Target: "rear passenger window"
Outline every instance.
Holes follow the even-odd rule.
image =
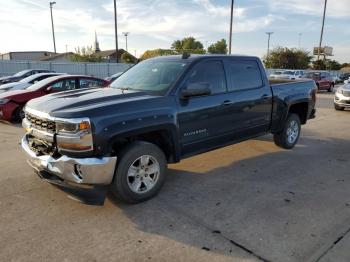
[[[259,67],[256,61],[227,61],[227,65],[229,84],[229,91],[257,88],[261,87],[263,83]]]
[[[187,85],[191,83],[208,83],[212,94],[216,94],[223,93],[227,91],[226,86],[226,82],[224,70],[223,66],[221,61],[205,61],[207,62],[202,62],[196,65],[192,71],[191,71],[189,79],[187,81]]]

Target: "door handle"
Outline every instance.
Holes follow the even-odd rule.
[[[265,94],[260,98],[265,101],[270,99],[270,96],[266,94]]]
[[[221,105],[222,106],[229,106],[233,104],[233,102],[229,100],[225,100]]]

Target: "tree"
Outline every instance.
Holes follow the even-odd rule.
[[[156,49],[154,50],[149,50],[144,53],[141,57],[140,60],[144,60],[155,57],[160,56],[170,55],[174,55],[177,54],[174,50],[160,49]]]
[[[292,48],[292,49],[280,47],[277,47],[271,51],[268,57],[266,55],[264,58],[264,62],[266,67],[269,68],[292,69],[306,69],[308,68],[312,58],[309,51]]]
[[[228,50],[227,49],[227,44],[225,39],[221,39],[223,40],[217,41],[217,42],[213,44],[208,47],[208,52],[212,54],[227,54]]]
[[[312,62],[312,68],[316,70],[340,70],[342,67],[342,65],[338,62],[335,60],[326,59],[324,60],[316,60]]]
[[[101,62],[102,60],[102,58],[97,56],[96,55],[91,45],[86,47],[79,47],[75,48],[75,54],[72,55],[68,58],[72,61],[77,62]]]
[[[205,52],[203,45],[200,41],[198,41],[193,37],[186,37],[188,38],[184,38],[181,40],[177,40],[172,43],[171,48],[179,53],[183,53],[185,52],[197,54],[204,54]]]
[[[137,63],[137,59],[129,53],[128,52],[124,52],[121,57],[121,60],[125,63],[129,63],[133,64]]]

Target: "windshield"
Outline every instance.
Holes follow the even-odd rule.
[[[24,70],[22,71],[21,71],[13,75],[14,77],[18,77],[22,76],[28,72],[30,71],[28,70]]]
[[[305,76],[307,78],[316,78],[320,76],[320,73],[318,73],[312,72],[314,73],[306,73]]]
[[[186,67],[187,63],[183,61],[151,61],[145,61],[138,64],[124,73],[111,84],[111,88],[134,90],[146,91],[153,92],[165,93],[183,71]]]
[[[283,74],[288,75],[294,75],[294,71],[284,71]]]
[[[38,90],[44,86],[48,84],[57,78],[55,75],[54,77],[50,77],[36,83],[27,88],[27,90],[35,91]]]

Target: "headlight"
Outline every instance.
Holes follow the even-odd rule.
[[[9,99],[0,99],[0,105],[3,105],[9,102],[11,100]]]
[[[338,88],[336,92],[336,93],[341,94],[345,93],[344,92],[344,90]]]
[[[65,121],[56,121],[56,127],[57,137],[56,135],[58,149],[76,152],[85,152],[93,150],[93,145],[91,125],[89,119],[72,119]]]

